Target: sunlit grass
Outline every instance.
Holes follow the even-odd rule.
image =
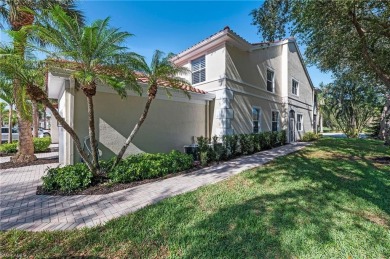
[[[44,257],[65,256],[90,256],[114,258],[160,257],[245,258],[287,257],[306,258],[390,258],[390,166],[375,162],[372,158],[389,156],[390,150],[377,141],[365,140],[331,139],[323,139],[318,142],[297,153],[280,158],[264,167],[248,171],[217,184],[204,187],[190,193],[167,199],[129,215],[109,222],[104,226],[80,230],[33,233],[22,231],[9,231],[0,233],[0,254]]]

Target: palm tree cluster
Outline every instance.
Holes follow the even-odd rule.
[[[88,25],[84,24],[83,15],[74,7],[74,1],[69,0],[65,1],[48,0],[36,1],[19,0],[15,1],[1,0],[0,13],[2,17],[9,25],[9,34],[13,41],[11,46],[0,46],[0,80],[10,85],[12,92],[12,101],[16,106],[18,117],[18,125],[21,132],[27,128],[31,128],[31,117],[23,106],[25,98],[37,103],[42,104],[49,109],[60,124],[70,135],[81,157],[95,177],[100,177],[103,173],[99,164],[95,125],[94,102],[94,97],[97,93],[97,84],[103,84],[109,86],[123,98],[127,97],[127,91],[134,91],[141,95],[143,90],[138,81],[139,77],[148,78],[147,99],[144,110],[134,128],[118,154],[114,166],[119,163],[132,140],[146,118],[152,102],[156,96],[159,86],[163,82],[173,88],[181,90],[189,83],[178,76],[188,72],[185,68],[179,67],[170,61],[172,54],[165,55],[162,51],[155,51],[150,66],[143,57],[130,51],[124,44],[133,34],[109,26],[110,18],[97,20]],[[69,72],[85,96],[88,112],[88,128],[90,143],[91,157],[83,150],[81,142],[76,132],[61,116],[45,91],[45,80],[48,69],[61,69]],[[24,161],[34,159],[33,148],[30,150],[31,130],[20,137],[18,153],[12,161]],[[31,55],[32,51],[43,51],[47,56],[47,60],[37,60]]]

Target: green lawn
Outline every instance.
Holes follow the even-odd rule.
[[[390,258],[390,166],[373,162],[374,157],[390,156],[390,150],[377,141],[338,139],[322,139],[313,145],[297,153],[278,159],[264,167],[248,171],[221,183],[201,188],[193,192],[164,200],[130,215],[111,221],[104,226],[89,229],[59,232],[32,233],[21,231],[1,232],[0,237],[0,254],[31,255],[39,257],[68,256],[90,256],[116,258],[130,257],[134,258],[149,257],[258,258]]]

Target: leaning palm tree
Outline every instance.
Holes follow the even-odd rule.
[[[19,31],[30,26],[34,23],[36,13],[42,13],[42,11],[57,4],[61,5],[66,11],[68,13],[82,22],[83,17],[79,11],[75,9],[74,0],[0,0],[0,19],[6,23],[0,23],[0,28],[2,29],[8,26],[11,31]],[[13,83],[13,91],[18,119],[19,135],[18,153],[11,160],[15,162],[25,161],[24,162],[35,160],[33,142],[31,132],[31,117],[26,117],[27,112],[24,110],[25,106],[25,102],[23,101],[24,93],[18,79],[12,79]],[[21,57],[24,57],[26,44],[28,38],[31,38],[31,34],[25,33],[23,39],[13,43],[15,49]],[[36,11],[34,12],[29,11],[28,9]],[[40,41],[36,37],[35,40]]]
[[[141,89],[137,83],[135,73],[130,69],[128,64],[134,62],[139,63],[141,57],[134,53],[127,52],[127,48],[122,45],[132,34],[120,31],[116,28],[109,27],[109,18],[102,20],[98,20],[87,26],[81,26],[77,20],[68,15],[58,6],[56,6],[44,15],[38,16],[40,26],[36,27],[39,38],[52,47],[54,51],[45,51],[52,57],[48,62],[49,66],[61,69],[67,69],[79,85],[86,98],[88,113],[88,124],[90,144],[90,148],[92,155],[92,168],[90,168],[93,173],[99,172],[99,167],[97,143],[95,131],[94,98],[97,91],[97,84],[102,83],[112,88],[122,97],[127,97],[127,90],[133,90],[140,92]]]
[[[12,128],[13,108],[14,102],[12,81],[8,80],[4,76],[0,75],[0,99],[1,99],[9,106],[8,113],[8,128],[9,126],[8,132],[12,133]],[[12,134],[8,134],[8,143],[12,143]]]
[[[149,111],[152,102],[156,97],[159,85],[164,85],[166,91],[169,97],[171,94],[168,88],[178,89],[184,92],[187,97],[190,98],[189,94],[186,90],[189,85],[188,81],[178,76],[188,73],[188,68],[177,66],[171,61],[173,54],[163,55],[165,54],[157,49],[154,53],[150,66],[142,59],[137,68],[140,73],[139,76],[143,77],[148,83],[147,95],[148,95],[144,110],[139,119],[121,149],[117,156],[113,167],[115,167],[122,159],[125,152],[145,120]]]

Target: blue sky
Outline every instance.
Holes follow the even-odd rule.
[[[127,45],[131,50],[144,56],[149,60],[155,48],[166,52],[178,53],[222,29],[227,25],[238,34],[251,43],[261,41],[261,37],[257,33],[257,28],[251,24],[252,18],[249,14],[253,9],[258,7],[261,3],[260,1],[217,1],[213,2],[207,1],[90,1],[83,1],[78,2],[79,8],[84,12],[88,23],[94,20],[111,16],[111,24],[135,35],[128,40]],[[316,87],[322,82],[327,83],[331,81],[330,75],[322,73],[314,67],[308,67],[309,73],[312,79],[313,83]],[[7,38],[0,34],[1,42]]]

